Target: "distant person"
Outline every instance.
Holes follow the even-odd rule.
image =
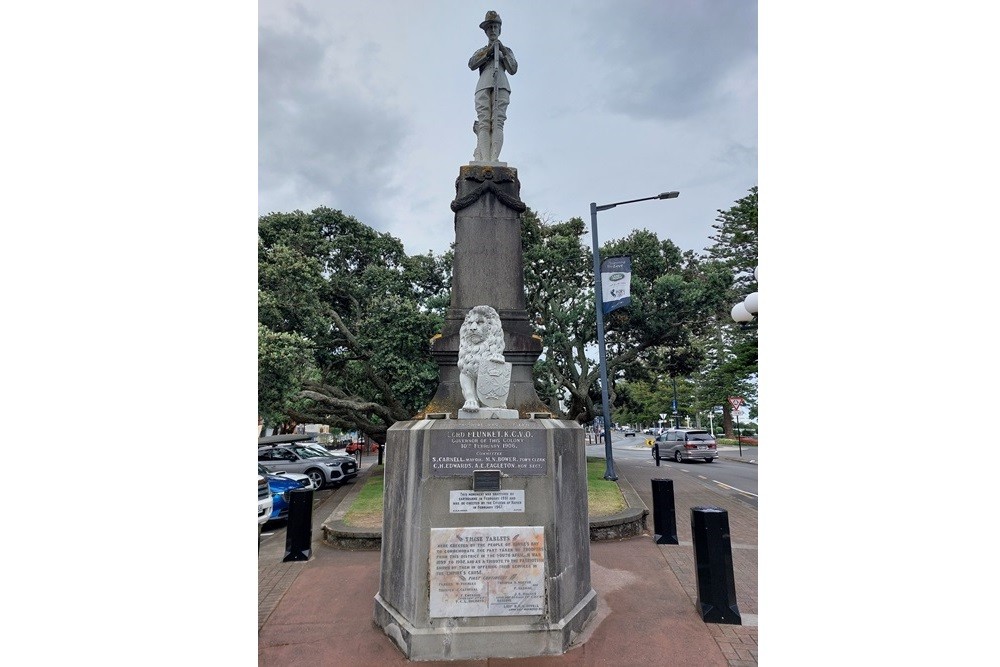
[[[513,52],[499,41],[502,20],[496,12],[491,10],[486,13],[485,20],[478,26],[484,30],[488,38],[488,44],[474,53],[469,62],[469,68],[473,70],[479,69],[480,75],[475,92],[475,105],[477,118],[472,129],[477,136],[477,144],[474,154],[474,161],[487,162],[497,162],[503,143],[503,129],[510,98],[510,88],[506,73],[515,74],[518,66]]]

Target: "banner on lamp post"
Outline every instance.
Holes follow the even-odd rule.
[[[631,260],[629,256],[617,256],[603,259],[601,263],[601,272],[603,303],[603,313],[607,314],[618,308],[630,305]]]

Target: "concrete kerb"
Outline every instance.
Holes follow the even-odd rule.
[[[351,489],[337,507],[322,525],[323,541],[337,548],[348,550],[369,550],[378,551],[381,547],[381,530],[376,530],[349,526],[343,520],[353,502],[371,475],[373,464],[362,470],[357,477]]]
[[[614,540],[637,536],[643,534],[647,528],[646,518],[650,512],[632,486],[624,476],[619,476],[617,482],[628,508],[622,512],[604,517],[590,519],[590,541]]]
[[[738,446],[727,446],[724,448],[719,448],[719,458],[723,458],[728,461],[757,465],[757,450],[755,446],[743,446],[744,455],[740,456]]]
[[[358,551],[379,551],[381,547],[381,530],[355,527],[347,524],[343,520],[352,503],[371,474],[371,465],[358,475],[352,488],[334,511],[322,525],[323,541],[335,548]],[[642,535],[647,529],[648,509],[627,479],[619,476],[618,483],[628,508],[621,512],[604,517],[589,519],[590,541],[617,540]]]
[[[739,455],[737,446],[724,446],[718,448],[719,453],[718,458],[730,461],[757,465],[756,452],[756,447],[752,446],[744,446],[743,449],[747,450],[745,456]],[[644,451],[649,452],[650,448],[643,445],[638,445],[628,448],[635,451]]]

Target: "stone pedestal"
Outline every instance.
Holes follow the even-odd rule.
[[[436,393],[423,413],[448,413],[455,417],[464,403],[457,366],[460,328],[468,310],[478,305],[488,305],[496,309],[503,325],[505,344],[505,359],[513,365],[507,407],[517,410],[521,418],[528,418],[531,412],[547,412],[549,408],[538,397],[533,384],[532,369],[542,350],[541,340],[534,332],[528,320],[524,289],[520,215],[527,207],[519,198],[519,183],[516,168],[495,165],[462,165],[456,184],[456,199],[450,204],[455,216],[455,251],[452,282],[452,298],[441,333],[431,341],[431,353],[439,365],[439,383]]]
[[[375,621],[410,660],[458,660],[563,654],[596,610],[596,592],[591,588],[584,431],[577,423],[548,419],[439,419],[399,422],[389,429],[386,448],[380,590],[375,599]]]
[[[458,419],[462,420],[477,419],[518,419],[519,415],[517,410],[501,408],[496,408],[480,407],[477,411],[473,412],[463,408],[458,411]]]

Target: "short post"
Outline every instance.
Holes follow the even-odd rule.
[[[312,531],[311,526],[312,522],[311,518],[313,501],[313,489],[294,489],[289,492],[289,509],[286,532],[286,547],[283,562],[298,561],[308,561],[311,554]]]
[[[653,502],[654,536],[654,544],[679,544],[677,536],[673,484],[672,479],[658,478],[651,479]]]
[[[690,509],[697,580],[697,608],[704,622],[742,625],[736,598],[728,515],[727,511],[719,507],[703,506]]]

